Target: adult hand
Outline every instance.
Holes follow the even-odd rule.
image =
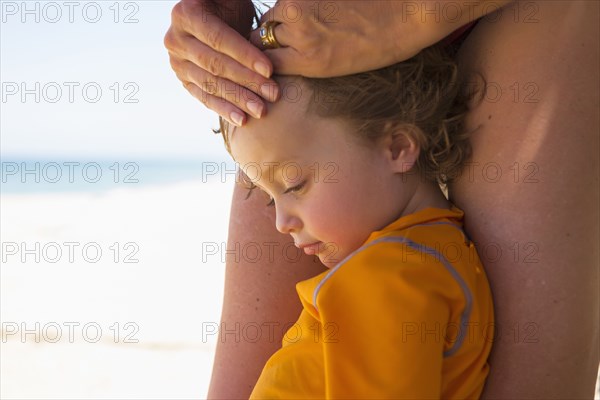
[[[255,13],[251,0],[182,0],[172,10],[172,24],[165,37],[164,43],[169,52],[171,66],[187,90],[210,109],[216,112],[234,124],[240,126],[246,121],[246,112],[258,118],[263,114],[264,104],[256,93],[260,93],[265,99],[275,101],[279,93],[275,82],[269,79],[273,71],[272,64],[265,54],[247,40]]]
[[[512,0],[476,0],[468,2],[452,2],[450,7],[443,1],[431,2],[399,1],[307,1],[279,0],[261,19],[261,23],[272,21],[280,23],[273,28],[274,36],[282,47],[266,51],[277,73],[315,77],[330,77],[351,74],[384,67],[408,59],[427,47],[436,43],[461,26],[499,8]],[[262,45],[257,29],[251,33],[251,41],[258,46]]]

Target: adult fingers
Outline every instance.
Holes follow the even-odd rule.
[[[270,59],[277,74],[284,75],[300,75],[308,77],[316,77],[314,74],[315,65],[310,64],[305,57],[294,48],[292,47],[280,47],[282,48],[266,50],[265,53]]]
[[[173,8],[172,15],[172,25],[193,36],[217,52],[224,54],[246,67],[267,78],[272,74],[272,66],[269,60],[261,51],[251,44],[236,31],[221,20],[205,2],[187,1],[182,1]]]
[[[179,79],[186,84],[191,83],[200,90],[195,92],[195,97],[205,104],[210,100],[212,107],[215,111],[224,109],[228,113],[220,115],[230,119],[230,112],[234,110],[242,113],[246,112],[259,119],[263,115],[265,108],[264,102],[255,94],[253,90],[245,88],[227,79],[215,76],[206,71],[189,61],[171,57],[171,64]],[[228,103],[233,107],[216,106],[213,97],[219,99],[221,103]],[[261,87],[265,90],[274,90],[274,85]],[[211,96],[207,98],[203,97],[201,92]],[[258,87],[252,89],[259,91]]]
[[[183,85],[189,92],[193,96],[203,103],[206,107],[215,112],[236,126],[242,126],[246,121],[246,115],[240,110],[232,104],[224,101],[220,98],[206,92],[192,82],[184,82]]]
[[[273,27],[273,34],[276,40],[280,46],[285,47],[289,46],[294,47],[294,43],[293,36],[289,30],[289,26],[284,23],[280,23]],[[266,49],[262,42],[260,35],[261,26],[250,33],[250,42],[255,46],[260,49]]]
[[[234,82],[262,96],[267,100],[274,101],[277,99],[277,91],[272,89],[276,84],[273,80],[267,79],[253,71],[245,67],[225,54],[221,54],[190,36],[181,38],[177,43],[173,44],[171,52],[179,59],[186,59],[207,72],[213,77],[206,77],[205,73],[202,77],[216,84],[217,78],[224,78],[229,81]],[[192,76],[182,80],[187,81],[192,81],[198,84],[202,81]],[[190,71],[194,72],[195,68]]]
[[[277,3],[261,16],[260,23],[263,23],[267,21],[273,21],[285,24],[295,24],[305,20],[306,17],[310,17],[310,10],[306,9],[307,5],[314,7],[314,4],[306,2],[279,0]]]
[[[274,49],[268,49],[263,46],[258,29],[251,32],[250,39],[252,43],[265,51],[272,63],[274,69],[278,74],[293,75],[300,75],[312,77],[324,77],[337,75],[329,67],[325,68],[322,63],[327,61],[327,52],[323,52],[323,44],[320,39],[319,30],[314,26],[315,22],[314,10],[315,4],[308,2],[303,2],[279,0],[276,5],[267,11],[261,18],[261,22],[274,21],[279,23],[273,29],[273,34],[281,47]]]

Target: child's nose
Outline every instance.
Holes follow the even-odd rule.
[[[293,232],[298,232],[302,227],[302,223],[300,219],[292,213],[289,212],[282,207],[276,207],[276,227],[278,231],[284,234],[289,234]]]

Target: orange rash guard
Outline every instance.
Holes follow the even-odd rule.
[[[428,208],[400,218],[379,231],[373,232],[362,246],[328,271],[296,285],[303,309],[298,320],[286,333],[281,348],[267,362],[251,395],[250,399],[360,399],[404,399],[479,398],[489,369],[487,359],[492,345],[494,328],[492,297],[486,276],[474,246],[462,230],[463,212],[454,206],[449,209]]]

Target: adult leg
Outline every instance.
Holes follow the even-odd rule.
[[[302,308],[294,287],[297,282],[319,274],[326,269],[316,256],[307,256],[295,247],[291,237],[278,232],[275,227],[275,207],[266,207],[269,198],[256,189],[246,201],[247,190],[239,185],[235,186],[232,203],[227,249],[225,287],[221,326],[222,332],[217,347],[208,399],[237,399],[248,398],[268,358],[279,348],[286,329],[297,320]],[[256,341],[256,327],[261,328],[259,339]]]
[[[474,130],[472,163],[450,190],[451,199],[466,213],[466,230],[477,244],[490,281],[494,296],[498,337],[494,342],[490,363],[492,368],[482,397],[507,399],[518,398],[554,399],[592,398],[599,359],[599,114],[599,3],[595,1],[568,2],[540,1],[517,3],[481,21],[462,47],[458,58],[466,69],[483,73],[489,88],[486,96],[469,116],[469,127]]]

